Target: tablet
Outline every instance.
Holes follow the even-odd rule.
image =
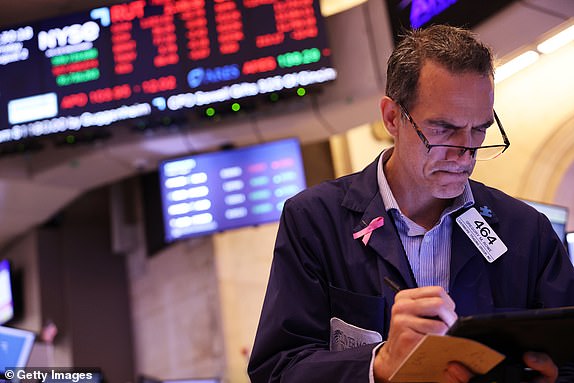
[[[30,331],[8,327],[0,326],[0,377],[2,377],[7,367],[11,367],[20,368],[25,367],[31,352],[35,338],[35,334]]]
[[[527,351],[537,351],[547,353],[559,367],[567,362],[574,362],[574,306],[567,307],[529,310],[468,316],[459,318],[448,331],[448,335],[472,339],[480,342],[504,354],[509,361],[521,361],[523,353]]]

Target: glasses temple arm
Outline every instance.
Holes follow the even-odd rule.
[[[508,147],[510,146],[510,142],[506,133],[501,123],[499,118],[496,113],[497,112],[493,110],[494,117],[502,135],[503,140],[507,148]]]

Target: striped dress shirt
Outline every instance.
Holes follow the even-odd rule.
[[[428,231],[414,222],[402,213],[390,188],[385,175],[383,165],[388,159],[393,149],[391,148],[384,151],[379,159],[378,168],[378,179],[379,189],[385,206],[389,215],[394,221],[414,276],[418,286],[441,286],[448,292],[450,273],[451,242],[453,219],[452,214],[459,210],[474,205],[474,199],[468,181],[465,186],[462,194],[454,199],[452,205],[443,211],[437,224]]]

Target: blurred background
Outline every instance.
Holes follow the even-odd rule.
[[[297,0],[141,0],[127,1],[18,0],[0,2],[0,260],[6,260],[0,274],[10,276],[0,288],[0,317],[6,326],[32,331],[36,336],[28,361],[29,366],[98,368],[107,382],[144,382],[212,378],[227,382],[247,382],[246,368],[268,277],[278,219],[284,200],[305,187],[361,169],[393,142],[380,123],[378,103],[384,93],[386,61],[402,26],[447,23],[473,28],[497,55],[495,106],[512,146],[500,158],[477,165],[473,178],[532,203],[548,215],[564,242],[574,227],[574,5],[571,0],[444,1],[350,0],[301,1]]]

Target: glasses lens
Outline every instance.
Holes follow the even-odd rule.
[[[486,129],[486,134],[482,143],[481,146],[486,146],[503,144],[504,140],[502,130],[496,119],[491,126]]]
[[[505,146],[503,145],[499,145],[501,146],[489,147],[482,147],[477,149],[476,158],[476,160],[484,161],[485,160],[489,160],[493,159],[497,157],[505,150]]]

